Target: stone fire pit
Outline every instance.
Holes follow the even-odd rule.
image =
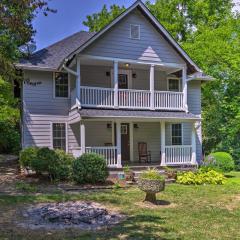
[[[76,227],[85,230],[100,229],[98,228],[107,227],[116,224],[123,220],[125,217],[118,213],[107,210],[105,207],[97,203],[92,202],[88,202],[78,201],[74,202],[70,202],[56,203],[45,203],[36,205],[24,210],[22,214],[26,221],[21,221],[21,226],[33,229],[40,228],[63,228]]]

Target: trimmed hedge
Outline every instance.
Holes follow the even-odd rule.
[[[211,153],[204,161],[204,165],[213,169],[217,171],[228,172],[234,170],[235,166],[234,161],[232,157],[229,153],[223,152],[214,152],[216,153]]]
[[[107,177],[108,177],[108,171],[106,161],[102,156],[94,153],[87,153],[74,160],[72,165],[73,175],[73,179],[78,183],[93,183],[105,182]]]
[[[72,167],[73,157],[65,153],[64,151],[60,150],[53,150],[46,147],[42,148],[33,147],[29,147],[24,149],[23,149],[20,154],[20,164],[22,167],[29,168],[35,171],[37,174],[48,173],[51,178],[51,179],[58,180],[67,180],[71,178]]]
[[[71,155],[67,154],[62,150],[56,149],[58,150],[55,150],[56,157],[53,162],[52,161],[49,165],[49,173],[53,179],[58,180],[70,180],[72,175],[72,163],[74,158]]]

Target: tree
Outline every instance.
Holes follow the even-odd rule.
[[[121,7],[114,4],[115,5],[110,6],[110,9],[109,12],[105,4],[102,9],[99,13],[94,13],[93,15],[89,15],[87,16],[87,20],[82,23],[89,28],[89,31],[94,32],[96,32],[100,30],[109,23],[113,20],[124,11],[125,11],[125,7],[123,6]]]
[[[20,141],[19,126],[19,119],[20,115],[19,110],[19,103],[13,96],[13,90],[12,81],[20,78],[16,73],[13,63],[17,61],[22,55],[20,50],[20,46],[32,41],[32,37],[35,32],[32,25],[32,21],[38,12],[41,11],[46,15],[50,12],[55,12],[48,7],[48,3],[44,0],[1,0],[0,3],[0,152],[15,152],[18,150]]]
[[[229,151],[237,161],[240,156],[240,124],[239,120],[240,116],[240,50],[240,18],[236,16],[223,23],[218,27],[214,29],[205,26],[201,28],[184,44],[184,48],[189,52],[190,52],[193,58],[202,68],[206,72],[215,78],[215,81],[207,84],[203,86],[203,127],[204,145],[207,152],[209,152],[216,149],[219,150]]]

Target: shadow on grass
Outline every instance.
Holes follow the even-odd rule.
[[[165,240],[176,239],[180,240],[182,238],[176,238],[176,234],[170,228],[162,227],[165,223],[165,218],[157,216],[153,214],[149,214],[143,213],[145,214],[140,214],[130,217],[124,222],[117,226],[112,228],[113,229],[108,229],[104,231],[100,231],[93,234],[89,233],[85,234],[77,239],[96,239],[100,240],[121,239],[146,239],[144,240],[152,239]],[[162,237],[168,233],[169,237]],[[171,235],[174,236],[175,237],[171,237]]]
[[[236,176],[229,174],[225,174],[223,175],[227,178],[235,178]]]

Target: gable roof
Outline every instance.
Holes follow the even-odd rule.
[[[106,32],[127,15],[135,9],[139,9],[148,19],[156,28],[162,35],[178,53],[188,64],[188,65],[191,69],[191,73],[198,72],[202,72],[201,70],[194,62],[190,57],[174,39],[171,35],[156,18],[150,11],[142,2],[141,0],[138,0],[133,4],[116,18],[93,36],[67,57],[67,59],[69,59],[73,58],[75,54],[79,53],[82,51]]]
[[[181,47],[173,38],[169,32],[165,29],[153,15],[149,10],[141,1],[142,0],[138,0],[110,23],[101,30],[95,34],[87,32],[79,32],[54,44],[35,53],[28,59],[21,60],[17,67],[28,69],[26,68],[32,69],[36,68],[37,69],[56,70],[60,68],[66,60],[69,60],[89,46],[91,44],[117,23],[136,8],[140,10],[156,28],[185,61],[187,62],[190,73],[201,72],[200,68],[198,67],[188,55]]]
[[[74,51],[80,46],[92,37],[95,33],[86,32],[84,31],[80,31],[49,46],[36,52],[27,59],[28,58],[22,59],[20,59],[20,61],[16,66],[20,68],[28,69],[49,70],[57,70],[61,64],[62,61],[70,54]]]

